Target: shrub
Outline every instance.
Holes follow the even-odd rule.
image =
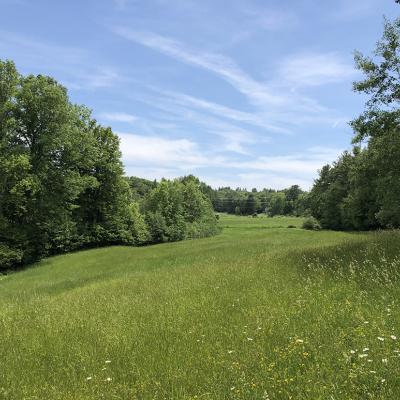
[[[294,225],[288,225],[287,229],[288,228],[298,228]]]
[[[312,230],[320,230],[321,228],[320,224],[317,219],[316,219],[313,217],[308,217],[304,222],[302,226],[303,229]]]
[[[22,260],[23,252],[20,250],[11,248],[5,244],[0,243],[0,271],[3,270],[10,268],[15,265],[20,264]]]

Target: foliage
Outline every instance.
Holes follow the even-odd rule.
[[[365,111],[350,124],[355,131],[354,142],[360,145],[355,146],[352,153],[345,152],[332,166],[327,165],[322,168],[309,196],[310,208],[314,217],[318,219],[324,228],[363,230],[381,228],[400,228],[400,151],[399,119],[400,83],[400,18],[392,22],[385,20],[383,38],[378,42],[375,52],[375,59],[356,53],[355,57],[356,65],[365,74],[365,79],[354,83],[354,90],[369,95]]]
[[[209,200],[201,190],[199,182],[192,178],[181,181],[156,183],[137,178],[125,178],[122,164],[118,138],[111,129],[98,124],[86,107],[71,104],[66,89],[49,76],[21,76],[11,61],[0,62],[0,269],[33,262],[47,255],[88,247],[116,244],[138,245],[152,242],[180,240],[189,237],[199,237],[217,233],[216,220]],[[148,215],[143,215],[141,208],[148,210]]]
[[[249,192],[244,189],[238,188],[234,190],[229,187],[220,188],[213,191],[211,198],[215,211],[239,215],[249,215],[265,213],[270,216],[281,215],[292,215],[299,216],[306,215],[309,207],[307,194],[300,189],[298,185],[293,185],[292,187],[279,191],[271,189],[264,189],[260,191],[253,189]]]
[[[156,188],[151,191],[143,201],[143,208],[148,226],[152,242],[164,242],[180,240],[187,238],[193,238],[209,236],[218,232],[217,219],[214,213],[210,200],[201,190],[199,180],[191,175],[174,181],[162,180]]]
[[[320,230],[321,228],[320,224],[319,224],[318,220],[313,217],[308,217],[303,223],[302,228],[308,230]],[[292,227],[294,226],[290,226],[288,227]]]

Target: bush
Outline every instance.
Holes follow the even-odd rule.
[[[303,229],[312,230],[320,230],[321,228],[320,224],[317,219],[316,219],[313,217],[308,217],[304,222],[302,226]]]
[[[5,270],[12,267],[12,266],[20,264],[22,260],[23,252],[20,250],[11,248],[5,244],[0,243],[0,271]]]
[[[288,228],[298,228],[294,225],[288,225],[287,229]]]

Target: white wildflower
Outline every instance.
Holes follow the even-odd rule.
[[[394,335],[392,335],[390,336],[392,340],[396,340],[398,338]]]
[[[382,337],[377,337],[378,340],[383,342],[384,340],[384,338]]]
[[[108,377],[104,380],[107,382],[111,382],[112,380],[112,378],[110,377]]]
[[[106,360],[105,363],[107,364],[111,363],[111,360]]]

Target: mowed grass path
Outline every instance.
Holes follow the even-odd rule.
[[[24,271],[0,278],[0,399],[64,399],[336,399],[400,399],[400,331],[399,232],[359,234],[326,231],[314,232],[287,228],[288,224],[300,226],[303,220],[294,218],[257,218],[221,216],[222,234],[211,238],[139,248],[113,247],[86,251],[50,258]]]

